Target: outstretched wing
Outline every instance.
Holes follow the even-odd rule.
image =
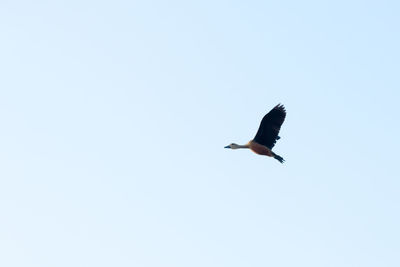
[[[278,135],[280,128],[284,121],[286,116],[286,111],[283,105],[279,104],[274,107],[271,111],[264,116],[261,122],[260,126],[256,135],[254,141],[271,149],[272,149],[275,144],[277,139],[279,139]]]

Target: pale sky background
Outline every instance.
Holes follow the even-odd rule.
[[[399,169],[400,61],[400,5],[398,1],[57,1],[3,1],[0,8],[0,267],[84,267],[123,266],[146,267],[344,267],[400,267],[400,173]],[[231,142],[244,143],[253,138],[263,115],[278,103],[286,105],[288,114],[274,150],[287,160],[283,165],[274,159],[258,156],[249,151],[233,151],[222,148]]]

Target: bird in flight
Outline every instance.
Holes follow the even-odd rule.
[[[263,117],[256,135],[253,140],[244,145],[240,145],[232,143],[224,148],[234,149],[245,148],[250,149],[257,154],[266,156],[273,157],[283,164],[284,160],[281,156],[274,153],[272,150],[277,140],[281,139],[278,135],[281,127],[285,119],[286,115],[286,111],[284,105],[279,104]]]

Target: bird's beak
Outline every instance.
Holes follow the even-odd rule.
[[[223,147],[225,148],[231,148],[229,144],[228,146]]]

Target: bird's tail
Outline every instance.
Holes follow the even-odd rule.
[[[280,156],[276,154],[274,154],[274,158],[277,159],[280,163],[284,163],[285,160]]]

